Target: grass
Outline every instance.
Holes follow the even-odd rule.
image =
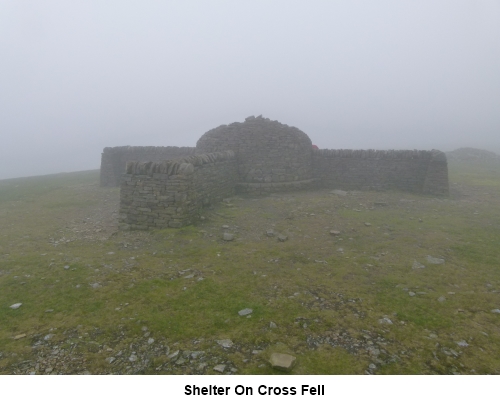
[[[324,191],[277,195],[258,199],[237,197],[230,207],[222,205],[206,211],[207,220],[190,227],[149,232],[124,232],[116,230],[119,189],[98,188],[98,171],[0,181],[0,373],[18,372],[23,361],[30,364],[21,370],[27,374],[47,358],[34,348],[48,333],[55,334],[50,347],[71,351],[83,363],[54,366],[59,373],[76,373],[86,369],[93,373],[138,372],[130,366],[110,365],[106,358],[111,354],[136,352],[149,358],[139,371],[147,373],[198,373],[191,363],[174,367],[162,348],[206,351],[208,360],[227,362],[243,374],[280,374],[265,361],[274,350],[295,355],[298,363],[291,373],[302,374],[396,374],[499,373],[500,315],[490,312],[499,306],[500,276],[500,203],[500,170],[497,166],[450,162],[451,197],[436,198],[399,192],[367,192],[338,196]],[[268,228],[290,236],[284,244],[264,235]],[[221,241],[222,224],[237,236],[231,243]],[[236,344],[232,350],[222,350],[215,341],[229,338]],[[445,265],[434,265],[426,262],[427,255],[445,258]],[[143,344],[144,327],[160,346]],[[237,312],[245,307],[254,309],[251,318],[240,317]],[[425,265],[424,269],[411,269],[415,260]],[[24,304],[15,311],[8,307],[17,302]],[[330,236],[330,229],[340,230],[340,236]],[[385,201],[387,206],[374,206],[374,201]],[[456,344],[460,341],[467,341],[467,348]],[[388,317],[393,324],[379,322]]]

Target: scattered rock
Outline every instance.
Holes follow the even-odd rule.
[[[277,324],[271,321],[269,326],[271,329],[275,329],[277,328]]]
[[[286,242],[284,241],[288,240],[288,236],[281,234],[278,235],[278,240],[281,242]]]
[[[149,345],[153,344],[155,340],[153,338],[149,338],[148,341],[148,343]]]
[[[99,283],[92,283],[94,284],[90,284],[92,288],[96,289],[101,287],[101,284]]]
[[[426,266],[420,263],[416,260],[414,260],[412,265],[412,269],[414,270],[426,268],[424,267]]]
[[[216,342],[221,346],[224,348],[230,348],[232,347],[234,343],[229,339],[223,339],[221,340],[217,340]]]
[[[458,346],[463,347],[468,347],[469,345],[465,340],[461,340],[461,341],[456,342]]]
[[[435,265],[444,264],[445,262],[445,260],[440,258],[436,258],[429,255],[427,257],[427,262],[431,264],[437,264]]]
[[[12,309],[18,309],[21,305],[22,307],[22,303],[16,303],[12,305],[9,307]]]
[[[441,296],[438,298],[438,302],[445,302],[446,300],[447,299],[443,296]]]
[[[296,361],[296,357],[287,354],[279,353],[272,353],[270,359],[270,363],[272,367],[280,370],[289,371],[292,369]]]
[[[249,308],[246,308],[241,310],[237,313],[241,316],[245,316],[250,314],[254,311],[253,310]]]
[[[226,367],[227,366],[223,364],[219,364],[217,365],[212,369],[215,371],[220,372],[218,373],[223,373]]]
[[[46,313],[50,313],[54,311],[53,309],[49,309],[45,310]]]
[[[379,324],[383,324],[392,325],[393,323],[389,318],[385,317],[381,319],[378,320]]]
[[[270,229],[266,231],[266,235],[269,237],[273,237],[275,234],[274,235],[274,230]]]
[[[69,265],[65,265],[64,268],[66,270],[67,270],[71,267]]]
[[[44,336],[44,340],[47,341],[51,339],[51,338],[55,336],[54,334],[46,334],[48,335]]]
[[[106,358],[106,362],[107,360],[109,364],[113,363],[115,361],[115,357],[110,357]]]
[[[337,230],[330,230],[330,235],[334,235],[335,236],[340,235],[341,232]]]
[[[12,339],[17,340],[18,340],[27,336],[26,335],[24,332],[23,334],[19,334],[13,337],[15,338]]]
[[[331,194],[334,194],[340,196],[346,196],[347,194],[347,192],[342,190],[336,189],[332,191]]]
[[[234,235],[230,233],[225,232],[223,235],[223,240],[226,241],[233,241],[234,239]]]
[[[365,222],[364,225],[367,226],[371,226],[371,223],[367,222]]]
[[[410,291],[408,294],[408,295],[412,297],[416,295],[415,293]]]

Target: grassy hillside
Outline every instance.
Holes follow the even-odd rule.
[[[274,195],[263,198],[234,198],[206,211],[205,220],[191,227],[150,232],[118,232],[119,189],[99,188],[97,171],[0,181],[0,372],[5,374],[104,373],[146,373],[217,374],[213,367],[223,365],[223,374],[280,374],[267,363],[271,352],[290,353],[298,358],[291,374],[403,374],[500,373],[500,313],[491,312],[500,306],[500,164],[453,161],[449,163],[451,191],[450,198],[437,198],[398,192],[354,192],[342,197],[327,190]],[[235,234],[234,242],[222,241],[223,231]],[[250,316],[239,316],[238,310],[253,309]],[[429,263],[427,259],[445,259],[443,264]],[[9,307],[16,303],[23,303],[17,310]],[[289,238],[280,243],[278,233]]]

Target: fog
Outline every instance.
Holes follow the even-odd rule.
[[[500,1],[307,1],[138,1],[42,1],[2,0],[0,6],[0,179],[98,168],[103,147],[127,145],[194,146],[198,138],[209,129],[259,114],[302,129],[320,148],[431,149],[449,150],[466,146],[482,148],[500,153]]]

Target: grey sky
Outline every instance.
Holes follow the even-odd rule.
[[[249,115],[262,115],[302,129],[322,148],[433,149],[449,150],[464,146],[485,148],[500,153],[500,1],[255,1],[45,1],[0,0],[0,178],[4,178],[98,168],[103,146],[137,145],[194,146],[201,134],[218,125],[242,120]]]

